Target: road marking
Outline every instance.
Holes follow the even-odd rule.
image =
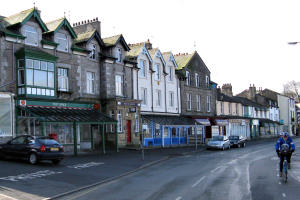
[[[0,196],[1,196],[7,199],[8,198],[9,199],[16,200],[18,200],[14,198],[3,194],[0,194]],[[2,199],[1,197],[0,199]]]
[[[39,178],[52,175],[57,174],[59,174],[63,172],[58,172],[47,170],[43,170],[45,171],[40,171],[32,173],[24,174],[22,174],[15,176],[1,177],[0,180],[4,180],[16,182],[22,180],[32,179]]]
[[[98,162],[100,163],[94,162],[91,162],[87,163],[79,164],[67,166],[69,168],[77,169],[81,169],[91,167],[101,165],[105,163]]]
[[[192,185],[192,187],[196,187],[200,182],[206,178],[206,176],[204,176],[201,178],[196,182]]]
[[[212,170],[211,169],[211,173],[213,173],[217,171],[219,169],[223,167],[224,166],[220,166],[216,168]]]
[[[183,198],[180,196],[175,199],[176,200],[181,200]]]
[[[284,193],[282,193],[282,195],[285,199],[286,198],[286,194]]]

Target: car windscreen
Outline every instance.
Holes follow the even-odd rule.
[[[212,139],[214,141],[223,141],[223,139],[224,141],[223,136],[213,136]]]
[[[48,138],[40,138],[36,140],[40,141],[38,142],[45,145],[54,145],[59,144],[56,140]]]
[[[239,136],[229,136],[229,139],[232,140],[239,140]]]

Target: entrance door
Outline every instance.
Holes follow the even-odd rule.
[[[127,120],[127,143],[131,143],[131,120]]]

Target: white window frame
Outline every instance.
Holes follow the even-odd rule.
[[[123,76],[119,75],[116,75],[115,78],[115,86],[116,96],[123,96]]]
[[[156,106],[160,107],[162,103],[161,99],[162,101],[162,97],[161,90],[156,90],[156,95],[157,93],[156,98],[157,98],[156,101]]]
[[[228,106],[228,113],[231,114],[232,114],[232,112],[231,103],[229,101]]]
[[[224,102],[222,100],[220,103],[220,113],[223,114],[224,112]]]
[[[160,64],[156,63],[154,65],[155,74],[154,72],[154,80],[155,80],[159,81],[160,79]]]
[[[59,33],[59,32],[55,34],[55,43],[56,41],[59,45],[57,46],[57,50],[60,51],[65,52],[69,52],[69,43],[67,34],[63,33]],[[62,42],[65,42],[65,46],[63,45],[64,43]]]
[[[121,63],[122,57],[122,49],[121,48],[117,48],[116,53],[116,58],[117,58],[116,62]]]
[[[117,127],[118,133],[123,132],[123,124],[122,111],[120,110],[118,110],[117,115],[117,122],[118,120]]]
[[[201,96],[200,95],[196,95],[197,103],[197,111],[201,111]]]
[[[211,112],[211,96],[207,96],[207,112]]]
[[[96,44],[91,43],[89,46],[90,53],[89,54],[89,58],[93,60],[96,60],[96,50],[97,52]]]
[[[209,76],[206,75],[206,86],[209,87]]]
[[[96,73],[92,72],[87,71],[86,73],[87,89],[87,93],[90,94],[95,94],[95,74]]]
[[[38,46],[38,32],[36,27],[28,25],[24,25],[24,33],[25,37],[26,37],[24,42],[25,42],[26,45],[37,46]],[[34,42],[33,40],[31,41],[30,39],[34,39]]]
[[[195,73],[195,86],[198,87],[200,86],[199,82],[200,84],[199,75],[198,73],[197,73]]]
[[[192,94],[190,93],[186,93],[187,99],[187,110],[190,110],[188,111],[192,110]]]
[[[110,117],[115,120],[115,114],[114,110],[111,110],[110,113]],[[110,132],[113,133],[114,131],[114,126],[112,123],[110,126]]]
[[[190,86],[189,85],[191,84],[190,73],[189,71],[186,71],[186,85]]]
[[[140,103],[143,105],[147,105],[147,88],[141,88],[141,95],[142,93],[141,98],[142,102]]]
[[[173,74],[173,67],[171,66],[167,67],[169,68],[169,79],[168,79],[170,82],[173,81],[173,77],[174,79]]]
[[[169,92],[169,105],[170,107],[174,107],[174,99],[175,95],[174,97],[174,92],[170,91],[172,92]]]
[[[135,113],[135,132],[139,132],[139,118],[138,113]]]
[[[146,77],[146,61],[141,59],[139,61],[139,69],[140,67],[139,72],[139,76],[142,77]]]
[[[57,68],[58,80],[58,90],[61,91],[69,91],[69,86],[68,73],[68,69],[64,68],[57,67],[59,68]]]

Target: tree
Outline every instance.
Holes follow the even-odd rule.
[[[296,100],[298,103],[300,100],[300,95],[299,97],[300,93],[299,95],[300,89],[300,82],[297,82],[293,80],[291,81],[290,81],[283,85],[284,90],[283,93],[285,95]]]

